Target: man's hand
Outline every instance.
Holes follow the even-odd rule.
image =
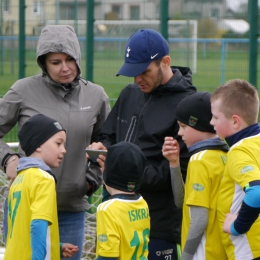
[[[103,173],[105,168],[105,164],[106,156],[102,154],[100,154],[97,160],[97,161],[99,164],[101,168],[102,173]]]
[[[89,149],[103,150],[107,150],[107,148],[100,142],[94,142],[87,147]]]
[[[229,213],[227,215],[226,213],[226,218],[223,225],[223,231],[226,233],[228,233],[232,235],[230,228],[232,223],[236,220],[237,216],[237,215]]]
[[[72,245],[74,244],[67,243],[63,243],[62,246],[62,257],[65,258],[69,258],[73,256],[73,255],[79,251],[78,246]]]
[[[165,140],[162,149],[162,153],[165,158],[169,161],[170,165],[170,167],[175,167],[179,166],[179,158],[180,150],[179,145],[177,140],[176,140],[172,137],[165,137]]]

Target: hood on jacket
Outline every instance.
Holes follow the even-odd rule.
[[[67,54],[75,59],[77,65],[79,70],[79,75],[81,74],[81,70],[80,66],[81,58],[80,47],[77,36],[72,26],[64,25],[48,25],[42,29],[39,39],[37,47],[37,62],[39,66],[43,72],[47,73],[46,69],[44,65],[39,57],[46,54],[50,52],[59,53],[61,52]]]
[[[171,67],[173,71],[177,69],[179,70],[187,82],[188,84],[193,85],[192,80],[192,72],[190,68],[188,67],[175,66],[171,66]]]
[[[23,170],[30,168],[39,168],[43,170],[48,172],[52,172],[49,166],[44,163],[41,159],[33,157],[22,157],[21,159],[20,157],[19,163],[17,169],[17,171],[18,173]]]
[[[47,172],[54,178],[56,184],[57,182],[57,180],[55,176],[52,172],[52,171],[49,166],[44,163],[40,158],[30,157],[22,157],[21,159],[20,157],[19,163],[17,169],[17,171],[18,175],[20,171],[30,168],[39,168]]]
[[[171,92],[176,92],[174,93],[181,92],[190,92],[190,94],[191,94],[197,91],[196,87],[192,84],[192,73],[189,67],[183,67],[171,66],[174,75],[172,76],[166,84],[160,85],[151,92],[146,94],[149,96],[150,94],[157,95],[164,95],[164,93]]]

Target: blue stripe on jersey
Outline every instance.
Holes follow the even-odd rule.
[[[32,258],[32,260],[35,259],[45,259],[46,253],[46,240],[48,224],[48,221],[44,220],[40,220],[36,219],[31,222],[31,232],[30,230],[31,238]]]
[[[260,208],[254,208],[249,206],[243,201],[242,205],[237,218],[234,223],[234,228],[237,233],[242,234],[246,233],[251,227],[255,220],[259,217],[260,209]],[[235,236],[235,231],[234,234]]]
[[[248,188],[246,188],[245,193],[244,202],[249,206],[255,208],[260,208],[260,185],[251,186],[252,184],[253,183],[249,183],[250,187]]]
[[[232,235],[236,236],[241,235],[235,230],[234,223],[235,222],[233,222],[230,227],[230,232],[231,230]]]

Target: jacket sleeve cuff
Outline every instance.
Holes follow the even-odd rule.
[[[230,227],[230,232],[231,230],[232,235],[236,236],[240,235],[236,230],[234,226],[234,222],[233,222]]]

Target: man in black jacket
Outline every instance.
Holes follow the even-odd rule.
[[[140,147],[147,159],[142,185],[139,191],[147,202],[149,207],[151,220],[151,228],[148,260],[168,259],[177,260],[178,248],[180,241],[181,218],[182,218],[181,210],[175,206],[171,188],[169,162],[162,156],[162,148],[165,136],[172,136],[179,141],[181,151],[180,158],[182,172],[186,174],[186,169],[189,158],[189,154],[185,145],[181,139],[177,134],[179,129],[175,115],[175,111],[176,107],[181,100],[192,93],[196,92],[196,88],[192,85],[191,72],[189,68],[173,67],[170,66],[171,60],[169,53],[169,47],[167,42],[160,33],[150,29],[142,29],[133,34],[129,39],[126,45],[125,52],[125,62],[119,71],[117,75],[122,75],[130,77],[134,77],[134,83],[128,85],[123,89],[103,126],[99,135],[100,143],[93,143],[90,147],[96,149],[105,149],[114,144],[123,141],[134,143]],[[107,192],[103,190],[104,200],[109,196]]]

